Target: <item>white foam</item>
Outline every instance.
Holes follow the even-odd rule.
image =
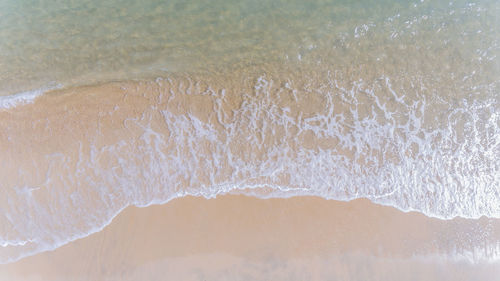
[[[165,203],[175,198],[190,195],[210,198],[233,191],[260,198],[301,196],[310,195],[345,201],[360,198],[368,198],[377,203],[392,206],[404,211],[417,211],[433,217],[448,219],[458,216],[476,218],[481,216],[500,217],[498,186],[498,160],[495,156],[499,144],[498,103],[494,98],[469,102],[461,101],[454,105],[437,128],[427,128],[424,118],[427,108],[434,105],[424,97],[399,91],[389,77],[372,81],[359,80],[350,85],[333,77],[329,86],[321,85],[311,91],[324,100],[309,116],[302,116],[302,104],[315,96],[303,97],[304,89],[294,89],[289,82],[283,88],[290,96],[277,96],[274,87],[281,85],[262,75],[248,93],[214,91],[209,97],[214,110],[212,119],[203,118],[203,112],[171,110],[154,105],[136,116],[128,117],[122,122],[126,128],[139,132],[130,139],[124,138],[103,147],[95,147],[96,138],[88,144],[81,143],[76,153],[52,153],[45,156],[47,168],[43,181],[36,185],[24,183],[25,177],[21,172],[16,187],[4,187],[20,191],[6,195],[8,203],[4,207],[4,225],[16,225],[7,233],[1,233],[1,244],[10,254],[0,258],[0,262],[10,262],[35,253],[56,248],[71,241],[101,230],[125,207],[131,205],[143,206]],[[173,93],[163,90],[161,99],[182,101],[187,96],[195,100],[197,94],[186,90]],[[30,192],[53,191],[51,207],[32,199]],[[229,95],[240,95],[243,101],[235,107],[224,109]],[[100,166],[100,156],[116,160],[113,167]],[[166,131],[159,131],[159,125],[153,123],[153,114],[159,115]],[[62,186],[86,186],[72,193]],[[305,144],[304,137],[327,147]],[[373,90],[373,83],[386,88],[381,93]],[[99,195],[100,200],[90,200],[90,193]],[[461,121],[468,128],[462,132],[458,128]],[[337,110],[343,104],[349,106],[347,110]],[[60,229],[61,222],[65,224],[64,231]],[[96,132],[89,132],[90,139]],[[283,100],[294,101],[287,104]]]
[[[0,96],[0,109],[9,109],[18,106],[34,102],[35,99],[42,95],[46,92],[57,89],[62,88],[62,84],[56,84],[56,85],[44,87],[36,90],[22,92],[10,95],[4,96]]]

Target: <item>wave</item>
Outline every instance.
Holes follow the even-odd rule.
[[[424,250],[415,253],[409,258],[421,261],[441,263],[445,261],[460,264],[464,263],[472,265],[479,264],[497,264],[500,260],[500,243],[488,241],[488,235],[495,235],[487,231],[477,230],[482,233],[477,238],[472,240],[468,239],[464,247],[463,234],[467,235],[475,231],[469,232],[475,226],[482,227],[478,220],[469,220],[467,226],[462,228],[458,233],[447,238],[448,244],[439,246],[446,248],[438,251],[432,251],[428,253]],[[93,228],[87,232],[72,236],[51,245],[45,244],[39,244],[36,248],[24,249],[23,255],[9,253],[9,256],[4,254],[10,251],[2,250],[2,257],[0,264],[5,264],[12,263],[24,258],[32,256],[45,251],[51,251],[74,241],[84,238],[101,231],[110,225],[118,215],[129,206],[127,206],[120,210],[105,223],[102,226]],[[24,246],[31,243],[39,243],[35,241],[30,241],[16,242],[10,241],[0,246],[7,247],[11,247]],[[251,192],[247,192],[240,190],[234,194],[243,194],[247,196],[254,196],[261,198],[269,199],[271,197],[260,197]],[[158,204],[167,204],[170,200],[167,202],[152,202],[146,205],[138,206],[142,208]],[[216,196],[210,194],[206,199],[218,197],[225,194],[220,194]],[[188,196],[200,196],[196,195],[185,194],[177,198]],[[248,190],[255,191],[254,187]],[[285,198],[294,196],[284,196]]]
[[[24,104],[33,103],[35,99],[47,92],[50,91],[62,88],[62,85],[53,83],[49,83],[49,86],[48,86],[30,91],[27,91],[19,93],[4,96],[0,96],[0,110],[5,109],[10,109]]]
[[[479,94],[463,90],[448,96],[444,90],[448,85],[440,83],[430,85],[429,80],[407,75],[369,77],[361,69],[358,78],[329,70],[324,72],[287,71],[285,76],[271,72],[251,77],[236,73],[231,77],[173,76],[152,81],[111,83],[68,90],[70,94],[38,95],[37,101],[6,111],[0,111],[0,156],[7,164],[0,172],[2,185],[0,225],[1,263],[9,262],[43,251],[54,249],[69,242],[101,230],[122,210],[130,205],[145,206],[164,203],[187,195],[210,197],[236,192],[261,198],[301,196],[309,195],[344,201],[365,197],[376,203],[393,206],[404,211],[416,211],[439,219],[488,217],[500,219],[500,160],[499,103],[496,84],[484,85]]]

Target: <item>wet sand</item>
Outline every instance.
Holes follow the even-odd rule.
[[[238,195],[224,195],[214,199],[191,197],[180,198],[163,205],[155,205],[143,208],[129,207],[120,214],[104,230],[51,251],[26,258],[14,263],[0,266],[0,280],[372,280],[500,280],[500,262],[486,262],[480,255],[483,249],[490,249],[489,256],[495,256],[494,245],[500,243],[500,221],[496,219],[471,220],[467,219],[439,220],[415,212],[404,213],[391,207],[380,206],[363,199],[347,202],[329,200],[313,197],[297,197],[286,199],[259,199]]]
[[[260,199],[233,194],[208,200],[200,197],[183,197],[164,204],[142,208],[130,207],[120,214],[103,230],[48,252],[41,253],[0,267],[0,280],[379,280],[497,280],[500,275],[500,220],[487,218],[442,220],[425,216],[422,212],[450,217],[465,211],[475,217],[479,214],[496,214],[494,193],[442,189],[400,189],[412,185],[397,183],[398,190],[384,188],[373,190],[365,183],[372,178],[354,172],[368,162],[375,179],[380,177],[379,166],[394,166],[398,179],[419,179],[418,165],[430,165],[437,171],[448,172],[439,157],[411,162],[416,156],[402,148],[405,153],[380,155],[384,144],[359,156],[338,144],[341,140],[328,136],[353,136],[348,123],[333,129],[328,97],[309,91],[307,81],[290,86],[286,79],[269,77],[250,79],[200,79],[184,77],[145,82],[122,82],[59,90],[43,95],[32,103],[0,111],[0,157],[7,165],[0,170],[0,178],[5,187],[0,196],[0,206],[5,207],[1,223],[7,242],[1,253],[2,259],[15,259],[96,231],[125,206],[165,202],[174,197],[195,194],[211,197],[229,192],[262,197],[321,194],[338,199],[371,196],[381,202],[393,202],[402,209],[420,208],[421,212],[405,213],[394,208],[377,205],[363,199],[348,203],[305,196],[283,199]],[[351,107],[340,103],[334,107],[354,123]],[[303,121],[318,115],[326,118],[320,123]],[[370,142],[362,136],[357,143]],[[381,127],[370,127],[373,133]],[[250,77],[239,73],[234,77]],[[336,128],[345,134],[335,134]],[[405,155],[401,160],[393,155]],[[385,138],[375,134],[376,140]],[[341,189],[327,189],[339,185]]]
[[[10,0],[0,4],[0,202],[0,263],[12,263],[0,266],[0,280],[412,280],[500,280],[500,163],[498,157],[499,92],[498,1],[395,3],[391,0],[361,3],[320,1],[219,1],[208,4],[201,1],[170,1],[168,6],[150,0],[127,5],[90,0],[84,4],[36,3],[26,6]],[[321,199],[347,200],[369,198],[346,202]]]

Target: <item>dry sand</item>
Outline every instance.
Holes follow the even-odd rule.
[[[367,280],[500,280],[500,263],[472,262],[449,257],[454,246],[462,253],[474,246],[479,247],[500,242],[500,220],[489,219],[469,220],[464,219],[444,220],[430,218],[418,213],[404,213],[390,207],[376,205],[366,200],[342,202],[312,197],[298,197],[286,199],[259,199],[237,195],[227,195],[212,199],[190,197],[180,198],[163,205],[156,205],[143,208],[129,207],[114,219],[103,231],[73,242],[55,250],[23,259],[15,263],[0,266],[0,280]],[[489,233],[479,241],[480,232],[486,229]]]

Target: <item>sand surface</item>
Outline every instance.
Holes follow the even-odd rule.
[[[489,249],[500,241],[500,221],[492,219],[467,220],[463,219],[445,220],[433,219],[418,213],[403,213],[391,207],[380,206],[363,199],[349,202],[342,202],[311,197],[298,197],[286,199],[259,199],[238,195],[226,195],[210,200],[194,197],[179,198],[163,205],[155,205],[143,208],[129,207],[115,218],[111,224],[102,231],[80,240],[75,241],[55,250],[23,259],[15,263],[0,266],[0,280],[370,280],[500,280],[500,263],[486,262],[479,257],[482,248]],[[468,250],[472,250],[468,258],[476,258],[473,262],[466,260]]]
[[[498,156],[500,129],[498,14],[500,1],[449,2],[429,1],[344,1],[192,1],[172,0],[162,6],[157,0],[118,5],[104,1],[35,1],[29,5],[9,0],[0,2],[0,264],[0,280],[358,280],[500,280],[500,160]],[[327,200],[311,196],[342,200],[360,199],[350,202]]]
[[[391,207],[384,207],[363,199],[350,202],[342,202],[306,196],[283,199],[261,199],[232,194],[208,200],[198,197],[185,197],[145,208],[129,207],[115,218],[104,230],[51,251],[35,255],[0,267],[0,280],[315,280],[500,280],[500,220],[487,218],[442,220],[414,212],[405,213]],[[216,147],[222,156],[227,155],[224,142],[218,146],[206,139],[200,143],[199,127],[193,126],[203,121],[214,125],[214,131],[226,132],[208,105],[218,103],[203,91],[218,83],[211,81],[203,85],[182,80],[178,82],[161,81],[157,83],[117,83],[52,92],[31,103],[1,112],[0,147],[5,148],[1,157],[8,166],[0,170],[0,176],[10,188],[0,196],[1,206],[10,206],[17,225],[9,229],[13,238],[34,230],[49,230],[40,240],[48,243],[55,233],[65,237],[103,225],[110,214],[131,202],[142,203],[159,202],[178,191],[193,191],[191,186],[215,186],[208,183],[230,183],[232,172],[229,162],[207,161]],[[289,162],[277,159],[265,166],[259,157],[266,156],[267,150],[248,153],[248,136],[256,136],[246,123],[236,123],[238,130],[231,143],[234,154],[246,167],[280,171],[280,164]],[[314,180],[320,167],[338,167],[334,165],[305,166],[307,161],[284,177],[269,174],[263,179],[242,180],[240,187],[271,183],[286,187],[299,172]],[[465,201],[461,197],[465,192],[457,190],[451,201],[442,206],[438,192],[418,194],[414,202],[425,203],[424,209],[435,210],[436,203],[446,211],[456,211]],[[336,147],[336,140],[316,138],[305,133],[292,142],[286,142],[293,149],[319,147],[324,150]],[[228,116],[244,104],[235,89],[223,105]],[[322,100],[305,98],[299,114],[313,114]],[[286,127],[276,127],[277,131],[264,140],[265,148],[281,142]],[[350,159],[352,152],[335,149],[321,159],[342,155]],[[180,122],[187,111],[191,119],[182,132]],[[158,109],[168,110],[170,118],[178,121],[169,124]],[[230,95],[231,91],[214,87],[213,94]],[[193,184],[179,170],[197,179],[200,184]],[[164,162],[162,155],[176,158],[181,162]],[[233,83],[252,89],[253,81]],[[399,161],[387,155],[383,165]],[[267,197],[265,189],[251,191]],[[261,99],[250,96],[248,100],[260,104]],[[218,171],[214,179],[210,177],[211,168]],[[406,200],[409,192],[397,191]],[[163,189],[178,184],[179,190]],[[188,140],[171,137],[188,135]],[[172,142],[156,146],[166,139]],[[346,184],[346,192],[354,185]],[[483,211],[480,204],[471,204]],[[213,195],[211,188],[204,192]],[[338,175],[333,171],[327,175]]]

